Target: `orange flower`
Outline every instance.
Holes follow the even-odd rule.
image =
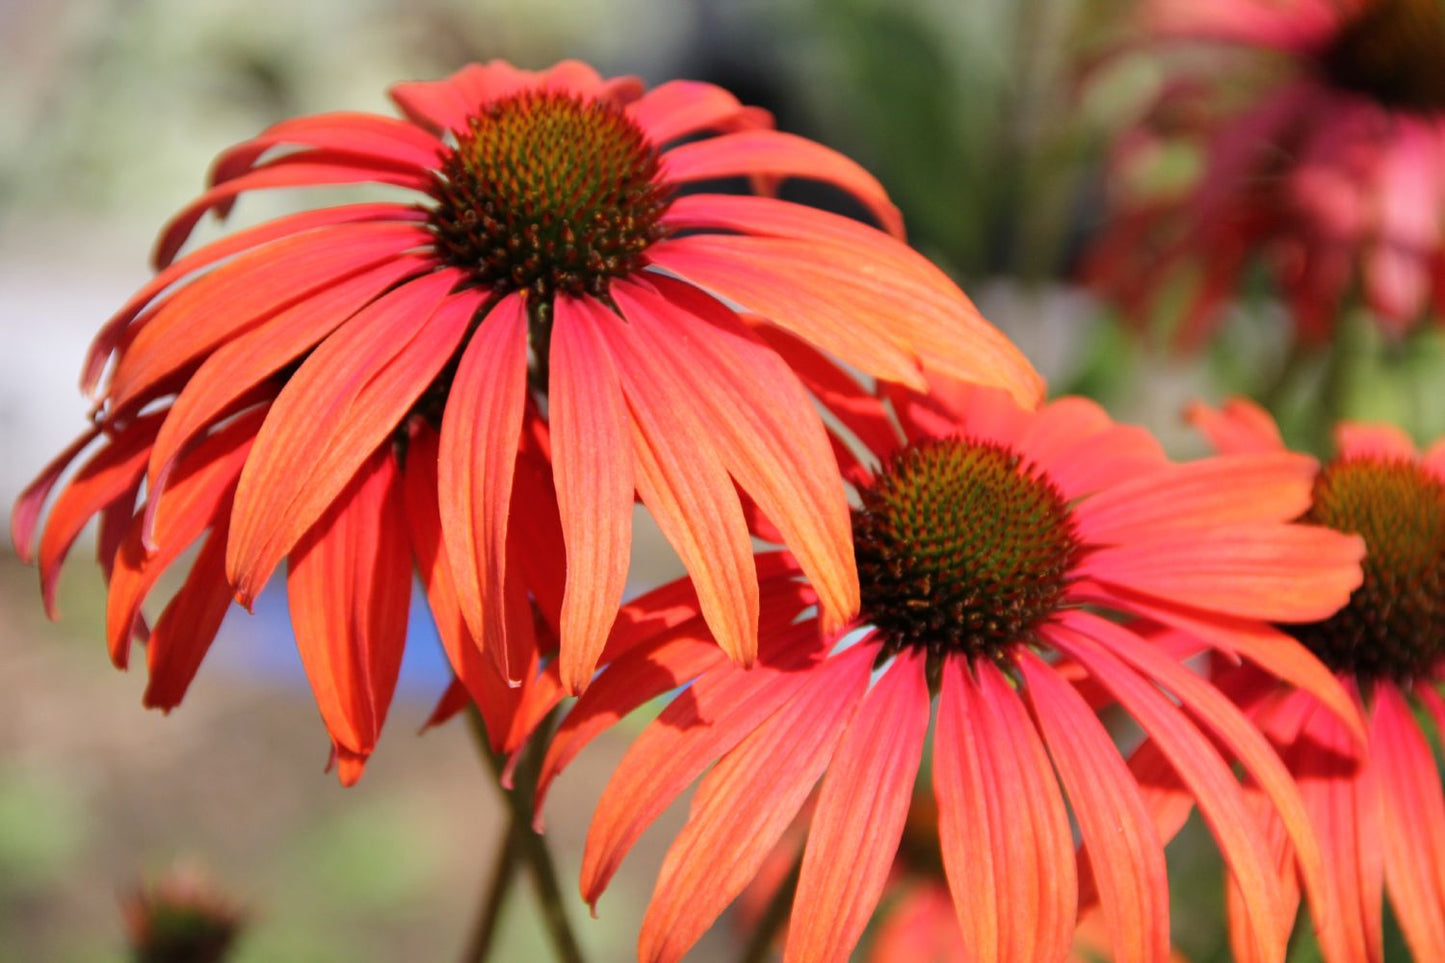
[[[527,678],[538,657],[533,603],[560,638],[562,679],[573,692],[586,686],[624,591],[635,493],[648,506],[694,576],[708,622],[730,656],[750,663],[756,650],[758,594],[745,511],[766,514],[817,586],[827,625],[843,624],[858,607],[845,493],[804,377],[826,405],[850,403],[829,386],[843,377],[809,342],[882,379],[921,385],[919,362],[1037,399],[1039,377],[945,276],[898,240],[899,216],[878,183],[854,163],[815,143],[773,130],[769,116],[711,85],[676,81],[646,92],[634,78],[606,80],[576,61],[535,73],[498,62],[467,67],[443,82],[399,84],[391,93],[408,120],[344,112],[285,121],[218,157],[208,190],[160,232],[156,275],[98,333],[84,371],[85,388],[100,391],[95,428],[45,471],[15,510],[14,543],[29,557],[44,499],[72,461],[97,440],[102,447],[61,494],[41,542],[42,578],[50,593],[61,556],[87,518],[102,516],[102,565],[116,564],[109,643],[121,665],[144,597],[163,568],[209,530],[183,592],[151,638],[152,704],[175,705],[232,596],[247,606],[288,556],[291,608],[304,660],[335,744],[353,762],[372,750],[398,668],[414,554],[457,667],[478,643],[511,682]],[[247,228],[174,260],[198,220],[252,190],[365,182],[412,191],[411,199],[314,209]],[[677,193],[687,186],[741,175],[766,188],[789,176],[825,181],[859,200],[892,234],[777,198]]]
[[[1344,423],[1337,429],[1338,455],[1317,473],[1307,520],[1361,536],[1365,542],[1364,581],[1345,608],[1327,619],[1283,628],[1311,649],[1340,679],[1367,721],[1368,743],[1362,760],[1338,720],[1306,693],[1285,691],[1243,668],[1221,674],[1219,684],[1233,695],[1277,746],[1296,779],[1325,852],[1329,903],[1312,915],[1340,922],[1334,939],[1321,939],[1326,961],[1382,961],[1382,901],[1386,890],[1416,960],[1445,959],[1445,796],[1427,732],[1445,733],[1445,518],[1445,438],[1421,455],[1399,429],[1379,424]],[[1197,406],[1191,417],[1221,451],[1280,452],[1285,448],[1270,416],[1247,401],[1235,400],[1219,411]],[[1235,944],[1250,937],[1236,921]],[[1287,844],[1276,839],[1279,854],[1287,856]]]
[[[1248,274],[1262,264],[1285,296],[1302,340],[1327,341],[1340,315],[1339,303],[1358,289],[1382,327],[1399,336],[1431,313],[1445,316],[1445,178],[1441,174],[1445,148],[1445,13],[1437,0],[1150,0],[1144,6],[1147,29],[1154,40],[1220,42],[1285,65],[1284,77],[1242,101],[1244,110],[1219,104],[1239,103],[1240,73],[1237,60],[1217,61],[1213,73],[1174,73],[1146,121],[1121,136],[1115,158],[1124,191],[1110,227],[1094,251],[1089,273],[1136,318],[1147,319],[1186,265],[1197,267],[1199,276],[1177,336],[1188,347],[1203,342]],[[1142,190],[1157,162],[1178,158],[1184,143],[1202,154],[1202,174],[1183,190]]]
[[[1184,465],[1169,464],[1146,432],[1113,424],[1092,402],[1067,398],[1028,413],[997,391],[938,383],[936,400],[890,391],[902,438],[882,408],[849,410],[845,424],[882,462],[876,469],[845,458],[861,500],[853,521],[862,596],[861,616],[842,633],[819,635],[813,590],[788,555],[762,555],[763,630],[758,664],[749,671],[721,657],[681,582],[635,604],[656,613],[652,631],[614,637],[611,662],[565,718],[544,760],[539,796],[584,744],[627,712],[684,685],[622,760],[599,802],[582,863],[582,895],[594,904],[641,832],[698,776],[688,821],[667,854],[642,928],[643,960],[678,960],[752,878],[820,779],[787,935],[786,960],[845,959],[872,916],[898,850],[937,695],[932,764],[942,862],[966,945],[978,960],[1058,961],[1070,950],[1081,895],[1067,795],[1117,958],[1162,961],[1170,952],[1164,851],[1137,784],[1090,704],[1116,701],[1158,742],[1205,815],[1242,890],[1264,958],[1279,958],[1289,934],[1285,891],[1269,861],[1264,833],[1229,765],[1237,760],[1281,810],[1311,894],[1318,894],[1324,871],[1296,790],[1274,751],[1231,703],[1169,652],[1148,644],[1115,617],[1141,615],[1195,628],[1212,648],[1249,660],[1314,693],[1358,726],[1345,691],[1300,644],[1270,635],[1260,619],[1309,621],[1333,614],[1359,583],[1360,539],[1290,522],[1308,505],[1314,461],[1287,453],[1230,456]]]

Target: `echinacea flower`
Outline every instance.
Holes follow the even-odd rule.
[[[894,864],[937,698],[931,767],[938,812],[937,845],[966,947],[976,960],[1057,961],[1068,953],[1085,885],[1095,890],[1117,960],[1167,960],[1169,936],[1164,853],[1139,789],[1089,700],[1115,701],[1161,746],[1200,806],[1243,893],[1263,958],[1280,959],[1289,933],[1283,889],[1230,761],[1237,760],[1280,809],[1312,896],[1324,872],[1295,788],[1265,740],[1219,692],[1167,651],[1147,644],[1117,617],[1142,614],[1193,628],[1217,650],[1252,661],[1316,694],[1358,726],[1344,691],[1302,646],[1287,638],[1258,644],[1259,619],[1310,621],[1334,613],[1359,583],[1360,539],[1290,522],[1307,507],[1314,460],[1287,453],[1229,456],[1183,465],[1169,463],[1146,432],[1116,425],[1090,401],[1064,398],[1032,413],[988,388],[934,384],[934,398],[892,393],[900,437],[884,408],[850,410],[845,424],[882,463],[872,468],[845,457],[862,504],[852,517],[862,593],[861,614],[841,633],[819,635],[814,593],[788,555],[762,555],[763,629],[758,663],[750,670],[725,660],[709,639],[684,582],[653,593],[657,621],[653,633],[613,642],[608,665],[563,720],[544,760],[539,796],[586,742],[646,700],[683,686],[636,740],[602,794],[584,852],[581,892],[594,905],[639,834],[699,776],[688,819],[667,854],[643,924],[638,955],[647,961],[679,959],[753,877],[821,779],[788,924],[785,960],[846,959],[872,915]],[[1091,880],[1078,876],[1068,798]]]
[[[110,645],[118,664],[141,623],[139,606],[160,572],[209,531],[180,596],[151,635],[149,660],[194,671],[231,597],[249,606],[282,560],[290,558],[289,600],[307,670],[339,754],[356,762],[370,752],[396,680],[414,555],[456,664],[463,648],[480,646],[509,682],[525,681],[537,659],[536,609],[560,638],[562,679],[571,691],[585,687],[621,600],[630,551],[632,502],[640,495],[694,576],[709,625],[730,655],[747,663],[756,649],[757,591],[746,512],[767,517],[816,584],[827,625],[851,618],[858,600],[845,497],[818,411],[791,364],[801,356],[812,381],[842,377],[810,344],[884,380],[920,384],[919,362],[1010,390],[1030,404],[1042,390],[1036,373],[945,276],[897,239],[900,218],[878,182],[851,161],[809,140],[772,130],[769,116],[709,84],[673,81],[646,92],[634,78],[606,80],[576,61],[534,73],[499,62],[467,67],[445,81],[400,84],[391,93],[407,120],[347,112],[284,121],[217,158],[208,190],[163,228],[154,255],[159,272],[100,329],[85,366],[83,386],[99,393],[94,428],[43,473],[15,508],[14,543],[29,558],[45,500],[71,463],[94,442],[101,448],[60,495],[41,540],[42,579],[50,593],[61,556],[90,516],[102,516],[101,565],[112,567]],[[256,189],[365,183],[403,189],[410,198],[308,210],[246,228],[175,259],[197,222]],[[698,183],[743,176],[765,189],[794,176],[828,183],[858,201],[892,233],[778,198],[679,192]],[[170,707],[185,687],[180,681],[151,700]]]
[[[1298,784],[1323,849],[1329,902],[1322,912],[1341,922],[1342,943],[1323,945],[1328,962],[1382,961],[1382,904],[1386,891],[1416,961],[1445,959],[1445,798],[1430,740],[1445,735],[1445,489],[1445,438],[1421,454],[1400,430],[1384,424],[1342,423],[1337,432],[1338,455],[1318,470],[1306,519],[1365,539],[1364,581],[1341,611],[1321,621],[1279,627],[1309,648],[1339,677],[1366,720],[1368,740],[1361,757],[1334,715],[1304,692],[1288,692],[1241,668],[1219,679],[1275,744]],[[1285,448],[1271,417],[1250,402],[1237,399],[1218,411],[1197,406],[1192,417],[1222,452],[1278,452]]]
[[[1147,35],[1154,41],[1198,40],[1273,55],[1284,63],[1284,75],[1234,109],[1217,103],[1238,93],[1242,83],[1235,61],[1204,76],[1197,70],[1166,85],[1151,117],[1121,138],[1117,159],[1123,197],[1088,269],[1098,284],[1136,317],[1147,317],[1187,265],[1198,273],[1177,336],[1187,346],[1202,342],[1247,274],[1262,264],[1286,299],[1301,339],[1315,344],[1330,338],[1343,300],[1359,295],[1382,326],[1398,336],[1428,315],[1445,316],[1445,74],[1445,7],[1434,0],[1152,0],[1144,5]],[[1182,139],[1202,154],[1201,174],[1183,190],[1131,187]]]

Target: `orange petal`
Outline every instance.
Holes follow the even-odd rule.
[[[975,664],[976,682],[963,660],[950,658],[945,663],[934,756],[935,791],[938,797],[940,842],[949,886],[971,959],[979,963],[1055,961],[1066,955],[1074,929],[1077,899],[1072,836],[1062,798],[1037,733],[1012,688],[991,662]]]
[[[1441,779],[1432,751],[1401,692],[1392,682],[1380,682],[1374,687],[1371,726],[1372,769],[1378,792],[1385,879],[1395,912],[1415,960],[1445,960],[1445,800],[1442,796]]]
[[[509,508],[526,399],[527,349],[527,312],[521,296],[511,294],[494,306],[471,337],[452,382],[441,427],[438,482],[442,530],[464,616],[472,632],[509,681],[517,681],[535,646],[530,610],[518,612],[521,587],[507,579]]]
[[[731,475],[781,533],[787,548],[795,555],[820,599],[824,634],[836,632],[858,612],[859,594],[847,498],[822,422],[801,384],[779,357],[738,322],[732,312],[689,285],[659,277],[656,284],[660,296],[634,284],[614,284],[613,295],[647,353],[671,361],[670,380],[679,406],[691,407],[701,432],[693,437],[710,440]]]
[[[675,698],[635,741],[614,772],[599,801],[589,830],[582,863],[581,893],[593,907],[636,839],[697,777],[809,684],[808,673],[799,669],[816,655],[816,626],[805,624],[780,639],[772,659],[745,670],[728,662],[698,679]]]
[[[874,650],[867,646],[856,646],[810,670],[809,685],[719,761],[701,782],[694,796],[688,821],[668,850],[644,918],[639,943],[640,961],[679,961],[735,897],[751,882],[819,780],[867,686]]]
[[[375,453],[292,551],[287,582],[288,601],[300,656],[322,715],[344,765],[339,770],[344,785],[359,779],[363,762],[375,748],[395,687],[405,642],[411,583],[411,561],[398,470],[389,450]]]
[[[456,277],[441,271],[398,288],[369,306],[315,349],[282,389],[258,435],[237,489],[227,560],[228,575],[242,604],[249,606],[278,564],[392,431],[445,364],[461,338],[481,296],[471,291],[447,297]]]
[[[561,294],[555,299],[550,354],[549,423],[552,431],[554,476],[566,547],[566,593],[562,604],[560,668],[562,684],[575,695],[588,685],[621,603],[630,559],[634,485],[626,404],[612,358],[596,327],[617,322],[617,318],[591,298],[574,299]]]
[[[1263,830],[1251,813],[1241,789],[1230,770],[1202,734],[1173,703],[1163,697],[1157,689],[1092,640],[1059,625],[1048,625],[1048,641],[1083,665],[1095,679],[1105,686],[1161,749],[1190,790],[1221,849],[1230,872],[1242,891],[1252,930],[1259,938],[1258,952],[1275,961],[1283,958],[1291,923],[1284,912],[1284,893],[1266,857],[1268,849]]]
[[[1363,540],[1325,528],[1302,525],[1228,524],[1202,532],[1194,531],[1090,551],[1079,563],[1076,574],[1165,600],[1236,616],[1288,622],[1304,622],[1322,620],[1344,606],[1363,578],[1358,566],[1364,554]]]
[[[1110,735],[1074,689],[1032,653],[1025,651],[1015,659],[1027,682],[1024,689],[1073,808],[1109,935],[1114,958],[1120,963],[1148,963],[1166,958],[1170,944],[1168,886],[1163,847],[1145,808],[1134,777],[1125,766]]]
[[[1303,515],[1310,508],[1312,484],[1319,464],[1309,456],[1284,451],[1249,455],[1223,455],[1169,466],[1145,476],[1121,483],[1080,502],[1073,512],[1081,536],[1093,544],[1128,544],[1165,532],[1249,522],[1289,522]]]
[[[784,951],[784,961],[846,961],[867,925],[886,884],[902,833],[919,767],[930,716],[930,699],[922,655],[910,652],[898,655],[864,698],[834,754],[821,788],[805,849]]]
[[[750,665],[757,653],[758,586],[750,536],[734,486],[713,448],[702,443],[705,429],[687,406],[680,406],[672,373],[619,317],[610,323],[597,326],[618,364],[629,404],[636,485],[643,501],[682,560],[695,585],[702,610],[719,643],[732,659]]]

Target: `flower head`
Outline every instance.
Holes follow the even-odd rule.
[[[1335,942],[1322,942],[1329,963],[1382,959],[1382,897],[1387,889],[1415,959],[1445,958],[1445,799],[1427,731],[1445,732],[1445,524],[1445,439],[1421,455],[1398,429],[1382,424],[1344,423],[1338,430],[1338,454],[1316,473],[1307,520],[1364,538],[1364,581],[1341,610],[1327,619],[1282,627],[1313,651],[1342,681],[1367,721],[1368,742],[1361,758],[1334,718],[1304,692],[1285,692],[1241,667],[1221,674],[1220,685],[1235,695],[1279,748],[1298,783],[1326,854],[1328,915],[1344,922]],[[1197,406],[1192,417],[1222,451],[1285,449],[1270,417],[1247,401],[1235,400],[1219,411]]]
[[[1310,690],[1358,724],[1338,683],[1294,640],[1258,620],[1309,621],[1332,614],[1359,583],[1360,541],[1322,528],[1288,524],[1307,508],[1314,461],[1289,454],[1242,455],[1179,466],[1167,461],[1147,433],[1114,424],[1092,403],[1067,398],[1030,413],[996,391],[939,383],[932,399],[891,391],[901,438],[882,407],[849,411],[846,426],[872,449],[876,464],[846,459],[861,502],[852,519],[863,595],[859,618],[843,633],[818,637],[813,592],[788,557],[761,556],[764,630],[758,665],[750,671],[724,661],[708,643],[701,618],[687,618],[686,588],[670,586],[635,604],[657,612],[652,632],[614,641],[610,664],[565,719],[543,765],[543,790],[581,746],[631,708],[690,681],[637,740],[603,793],[584,854],[582,891],[594,904],[639,833],[699,775],[689,819],[665,860],[642,931],[642,959],[678,959],[752,878],[820,779],[789,924],[785,959],[846,958],[874,911],[899,850],[932,719],[932,782],[937,808],[936,845],[966,944],[976,959],[1059,960],[1068,952],[1081,902],[1097,894],[1117,959],[1162,960],[1169,946],[1163,850],[1140,787],[1093,710],[1115,700],[1160,744],[1216,833],[1269,959],[1281,952],[1290,929],[1277,916],[1286,896],[1266,858],[1264,834],[1229,766],[1237,759],[1283,814],[1311,894],[1323,873],[1297,795],[1279,760],[1239,711],[1173,653],[1147,643],[1118,617],[1146,617],[1197,630],[1207,646],[1250,660]],[[1066,797],[1082,837],[1089,875],[1078,876]]]
[[[1225,70],[1168,84],[1151,117],[1121,140],[1117,165],[1123,181],[1147,181],[1155,160],[1179,154],[1167,146],[1188,143],[1202,154],[1202,174],[1184,190],[1139,191],[1126,186],[1114,223],[1095,250],[1090,270],[1096,282],[1139,318],[1147,315],[1183,265],[1195,265],[1198,276],[1178,337],[1186,346],[1202,342],[1246,273],[1261,262],[1283,292],[1301,338],[1318,343],[1332,334],[1341,300],[1359,291],[1381,326],[1398,335],[1429,314],[1445,315],[1445,236],[1445,186],[1440,159],[1445,148],[1445,86],[1439,66],[1445,55],[1445,9],[1435,0],[1294,0],[1288,3],[1242,0],[1201,4],[1183,0],[1153,0],[1147,7],[1153,38],[1214,41],[1276,54],[1291,65],[1287,75],[1239,110],[1216,106],[1239,84],[1237,72]]]
[[[156,242],[157,274],[98,333],[83,378],[98,397],[94,429],[47,469],[16,506],[14,542],[29,557],[45,500],[72,460],[93,445],[99,449],[61,493],[41,538],[41,574],[49,594],[63,553],[88,518],[102,516],[101,561],[112,577],[110,642],[118,663],[142,623],[139,606],[160,572],[205,535],[183,591],[151,637],[150,660],[177,673],[151,700],[167,707],[178,701],[232,596],[247,606],[286,558],[293,620],[324,717],[343,759],[363,760],[379,731],[399,664],[413,559],[422,572],[455,664],[478,645],[508,682],[526,680],[540,656],[536,620],[560,640],[561,679],[573,692],[586,686],[618,609],[629,564],[632,502],[640,496],[693,574],[707,621],[730,656],[748,663],[756,651],[758,593],[748,518],[767,519],[817,586],[826,624],[842,624],[858,607],[846,498],[814,400],[843,405],[840,369],[815,346],[883,380],[921,384],[920,363],[1007,388],[1028,404],[1041,392],[1038,375],[944,275],[901,243],[899,217],[880,185],[856,164],[813,142],[773,130],[769,116],[712,85],[675,81],[646,92],[634,78],[606,80],[576,61],[534,73],[499,62],[467,67],[442,82],[401,84],[391,91],[406,120],[345,112],[284,121],[217,158],[208,190],[174,217]],[[409,198],[318,209],[266,221],[176,258],[199,219],[254,190],[363,183],[400,187]],[[770,197],[681,192],[694,184],[745,176],[764,190],[791,176],[824,181],[856,199],[888,230]]]

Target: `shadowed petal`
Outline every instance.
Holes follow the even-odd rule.
[[[146,649],[149,678],[143,698],[144,705],[168,712],[179,704],[211,645],[232,602],[231,590],[224,571],[227,514],[222,506],[212,531],[203,544],[180,590],[166,607],[148,639]]]
[[[292,551],[287,582],[287,594],[299,652],[323,718],[338,751],[342,783],[349,785],[359,778],[362,765],[375,746],[394,692],[405,641],[411,582],[411,562],[398,468],[389,452],[374,454]]]

